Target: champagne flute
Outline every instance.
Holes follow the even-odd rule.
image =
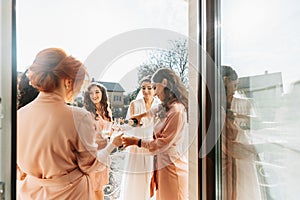
[[[103,138],[107,138],[110,139],[112,128],[112,122],[106,122],[103,124],[103,128],[101,132],[102,132],[102,134]]]

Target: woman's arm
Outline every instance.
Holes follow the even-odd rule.
[[[163,152],[176,142],[183,137],[185,129],[186,121],[186,112],[176,111],[174,112],[170,112],[167,116],[164,127],[160,132],[156,134],[156,138],[153,140],[142,140],[141,143],[141,147],[147,148],[151,152],[155,152],[155,153],[159,152]]]
[[[145,112],[143,113],[130,116],[130,119],[135,119],[139,122],[137,123],[140,124],[141,120],[143,117],[147,117],[150,116],[149,110],[148,112]]]
[[[183,137],[183,136],[186,119],[184,116],[187,113],[178,111],[177,112],[173,112],[169,113],[165,122],[165,125],[163,129],[160,133],[156,135],[156,139],[152,140],[141,140],[140,142],[140,146],[148,149],[152,152],[163,151],[170,147],[174,142],[172,142]],[[129,137],[123,136],[122,138],[124,149],[128,146],[134,145],[138,145],[140,139],[135,137]]]
[[[122,144],[121,139],[122,135],[113,139],[112,143],[110,143],[104,148],[98,151],[97,150],[97,145],[95,141],[96,133],[93,126],[93,120],[90,114],[88,113],[80,117],[82,118],[78,118],[77,129],[78,135],[78,139],[76,144],[74,144],[75,146],[78,165],[82,172],[89,173],[97,170],[101,170],[105,168],[105,166],[109,165],[110,161],[109,160],[109,156],[113,149]]]
[[[160,111],[162,110],[160,109],[164,109],[161,105],[157,105],[151,108],[147,111],[143,113],[138,114],[134,114],[134,110],[131,117],[129,118],[132,119],[134,118],[137,119],[140,124],[141,119],[144,117],[154,117],[156,114],[157,113]]]

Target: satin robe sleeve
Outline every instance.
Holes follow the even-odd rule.
[[[173,145],[176,145],[177,142],[182,139],[185,126],[186,122],[186,112],[185,112],[182,107],[181,109],[174,109],[169,111],[163,125],[162,124],[162,129],[156,133],[155,134],[155,139],[150,141],[142,140],[142,147],[149,149],[149,151],[155,153],[159,152],[163,152]]]
[[[77,157],[78,165],[82,172],[89,173],[93,171],[100,171],[105,169],[105,166],[109,165],[110,161],[109,159],[109,155],[111,152],[115,147],[115,145],[111,144],[107,145],[106,148],[97,151],[97,144],[95,143],[95,139],[96,133],[95,133],[93,121],[91,115],[88,113],[85,115],[80,119],[77,127],[79,138],[76,149],[77,153]]]

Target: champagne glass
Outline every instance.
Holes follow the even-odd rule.
[[[120,119],[118,118],[114,118],[113,122],[112,123],[112,128],[111,126],[112,130],[111,135],[113,137],[121,130],[120,127]]]
[[[101,130],[103,138],[106,138],[110,139],[111,134],[112,130],[112,122],[104,122],[102,132]]]

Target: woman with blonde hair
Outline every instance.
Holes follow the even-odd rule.
[[[20,170],[28,175],[25,178],[21,183],[18,196],[22,199],[94,199],[93,194],[92,185],[89,174],[95,171],[104,169],[105,165],[109,161],[108,157],[111,151],[117,146],[121,146],[121,135],[117,137],[103,150],[97,152],[97,145],[95,142],[95,137],[96,133],[93,127],[93,122],[90,116],[90,113],[80,108],[69,106],[66,103],[71,103],[78,93],[88,74],[84,65],[73,57],[66,54],[62,49],[56,48],[50,48],[42,50],[38,53],[32,65],[30,66],[27,74],[30,80],[30,84],[39,90],[39,95],[30,103],[18,110],[17,115],[17,164]]]

